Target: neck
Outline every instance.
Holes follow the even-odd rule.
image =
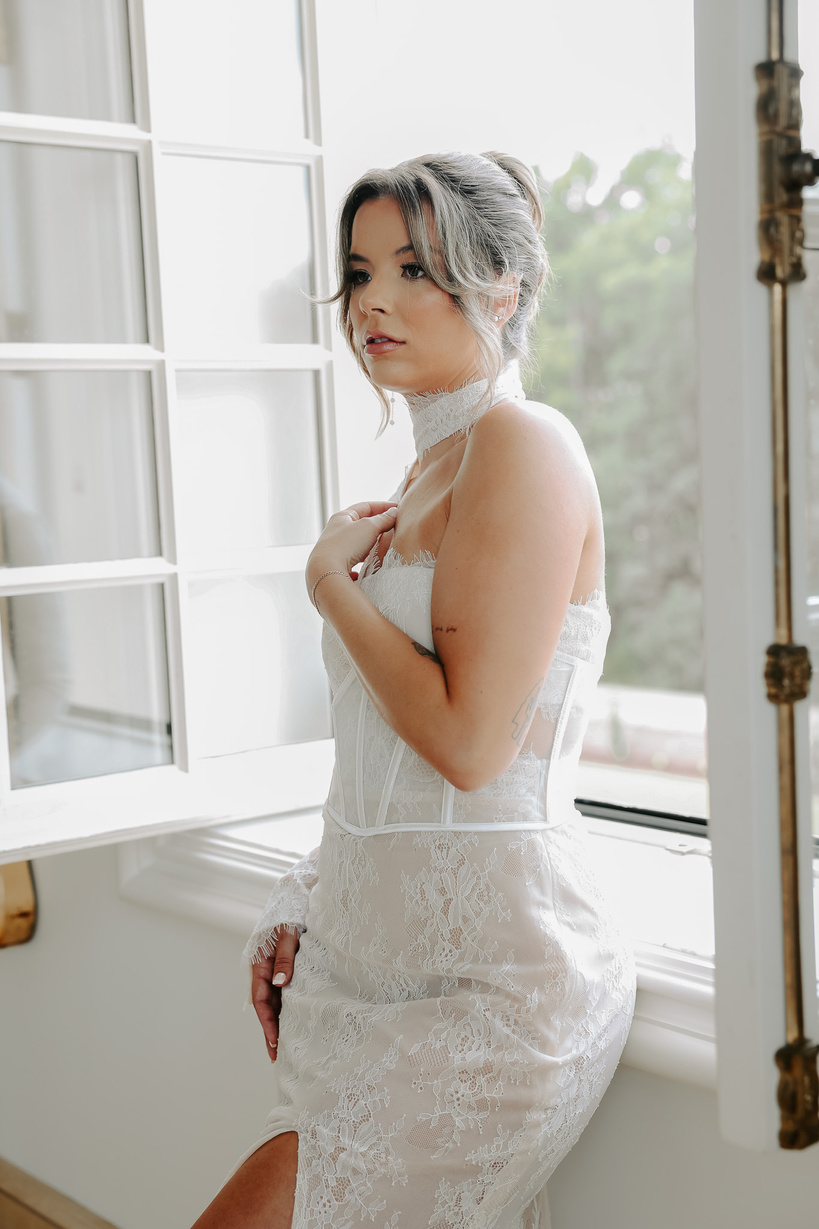
[[[489,392],[489,381],[485,379],[469,381],[452,391],[444,390],[404,394],[411,416],[417,455],[420,461],[435,445],[448,438],[468,432],[477,420],[493,405],[506,400],[523,402],[526,398],[519,380],[518,363],[510,363],[499,375],[491,398]]]

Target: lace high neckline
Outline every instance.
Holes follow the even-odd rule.
[[[518,363],[510,363],[500,374],[496,382],[493,400],[490,405],[486,395],[490,381],[485,379],[466,383],[453,391],[437,391],[421,394],[408,394],[404,397],[410,412],[417,455],[419,459],[439,442],[457,433],[468,430],[491,406],[503,400],[525,401],[525,394],[520,381]]]

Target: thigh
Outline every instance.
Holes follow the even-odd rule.
[[[196,1222],[192,1229],[291,1229],[294,1203],[298,1157],[298,1134],[290,1130],[268,1141],[255,1151],[231,1178]]]

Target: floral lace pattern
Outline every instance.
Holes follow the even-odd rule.
[[[406,395],[405,400],[410,411],[417,456],[421,457],[438,442],[458,432],[468,430],[491,406],[503,400],[525,402],[526,398],[520,379],[518,363],[512,362],[497,377],[491,403],[488,396],[489,383],[486,379],[468,382],[453,391],[439,390],[428,393]]]
[[[298,1131],[299,1152],[293,1229],[374,1225],[388,1229],[541,1229],[547,1179],[583,1131],[610,1080],[627,1037],[635,992],[633,962],[589,868],[585,834],[567,825],[552,831],[405,831],[364,839],[327,820],[320,850],[288,874],[300,887],[310,880],[308,908],[295,919],[304,928],[291,983],[284,989],[276,1076],[279,1098],[260,1143],[287,1129]],[[287,900],[304,900],[283,875],[274,922]]]
[[[293,1229],[422,1229],[548,1229],[545,1182],[582,1133],[612,1077],[628,1034],[636,994],[633,958],[595,881],[583,831],[572,822],[575,771],[588,701],[600,672],[609,623],[602,593],[569,608],[528,744],[503,776],[470,794],[455,790],[386,726],[365,697],[341,643],[325,628],[324,653],[333,692],[336,762],[321,845],[279,880],[245,950],[251,960],[270,954],[283,927],[301,935],[292,980],[283,990],[276,1077],[277,1100],[258,1145],[284,1131],[297,1131],[299,1147]],[[431,555],[404,562],[393,550],[361,582],[378,609],[420,643],[432,644],[429,608],[435,562]]]

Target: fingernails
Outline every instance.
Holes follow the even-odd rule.
[[[286,980],[287,974],[284,972],[278,972],[272,979],[272,985],[279,986],[283,985]]]
[[[398,507],[392,507],[385,510],[384,515],[397,515]]]

